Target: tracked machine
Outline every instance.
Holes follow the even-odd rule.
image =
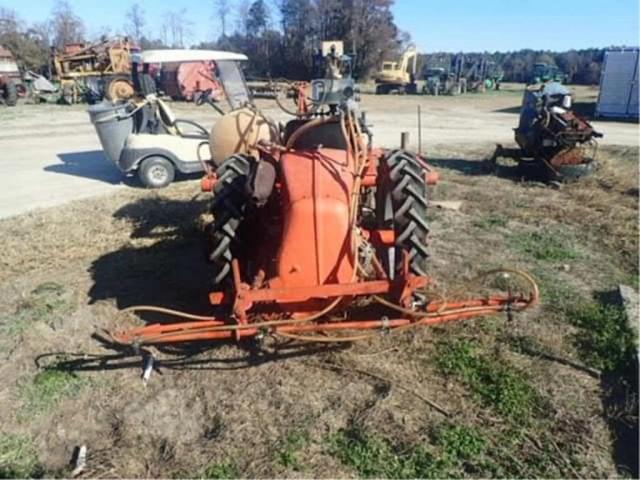
[[[227,114],[214,127],[211,134],[211,166],[202,181],[202,189],[213,193],[211,209],[214,219],[209,228],[211,276],[214,287],[208,298],[216,315],[200,316],[149,306],[131,307],[136,311],[153,311],[182,317],[178,323],[157,323],[111,334],[116,342],[134,346],[199,341],[260,339],[266,336],[285,337],[285,341],[314,342],[354,342],[387,332],[526,309],[539,299],[535,282],[525,272],[500,270],[488,273],[518,276],[525,291],[488,294],[480,298],[456,300],[428,293],[435,283],[429,276],[427,207],[429,187],[438,177],[422,157],[403,150],[388,150],[372,147],[372,134],[359,109],[354,81],[349,74],[349,57],[330,59],[342,72],[295,86],[296,116],[285,125],[277,126],[250,104]]]
[[[574,179],[589,173],[594,169],[597,150],[597,138],[602,138],[602,134],[596,131],[588,121],[572,110],[572,97],[570,91],[558,82],[547,82],[526,87],[521,108],[519,124],[515,131],[515,140],[520,148],[508,148],[498,145],[488,164],[490,169],[495,169],[500,156],[517,160],[521,176],[533,179],[553,182]]]

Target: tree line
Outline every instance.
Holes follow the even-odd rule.
[[[595,85],[599,83],[604,56],[604,49],[590,48],[592,49],[574,50],[563,52],[521,50],[516,52],[498,53],[491,54],[490,58],[503,68],[505,81],[524,82],[531,77],[535,63],[545,63],[558,66],[567,76],[567,83],[589,85]]]
[[[363,80],[369,77],[383,59],[395,59],[410,42],[410,35],[397,27],[392,14],[393,0],[274,0],[274,4],[261,0],[240,0],[232,6],[229,0],[210,0],[211,20],[217,27],[216,40],[194,43],[192,32],[193,25],[185,9],[165,12],[161,26],[152,33],[148,27],[144,9],[136,2],[123,14],[123,25],[117,30],[125,34],[143,49],[156,48],[211,48],[237,51],[247,54],[251,60],[247,67],[249,77],[302,79],[309,78],[313,67],[313,58],[321,40],[343,40],[346,52],[355,55],[354,76]],[[50,47],[62,48],[66,43],[99,39],[89,38],[84,22],[73,10],[67,0],[57,0],[47,21],[29,24],[20,19],[15,11],[0,7],[0,44],[12,51],[22,68],[46,73],[49,62]],[[543,62],[557,65],[564,71],[570,83],[585,84],[598,84],[604,53],[604,49],[587,49],[562,52],[524,50],[509,52],[477,53],[469,55],[485,55],[503,69],[505,81],[524,82],[530,77],[535,63]],[[427,65],[430,58],[451,54],[421,55],[421,65]],[[97,36],[112,35],[111,28],[105,26]]]

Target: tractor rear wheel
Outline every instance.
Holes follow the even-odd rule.
[[[18,92],[16,83],[12,80],[8,80],[5,86],[4,100],[7,106],[16,106],[18,99]]]
[[[209,252],[208,256],[214,267],[213,280],[216,285],[221,283],[230,278],[232,260],[235,248],[239,242],[236,236],[239,227],[245,217],[247,205],[249,201],[245,186],[250,169],[251,161],[249,156],[237,154],[226,159],[216,171],[218,178],[213,191],[214,195],[211,210],[215,221],[208,227],[209,247]]]
[[[132,82],[129,78],[121,76],[117,76],[110,79],[107,83],[105,91],[105,97],[112,102],[123,101],[130,99],[134,94],[134,87]]]
[[[424,168],[419,160],[412,154],[402,150],[394,150],[385,159],[388,176],[389,187],[384,199],[379,199],[383,202],[383,218],[386,227],[394,227],[396,241],[395,247],[395,272],[401,272],[404,253],[408,254],[410,272],[417,275],[426,276],[428,256],[427,245],[427,238],[429,230],[426,218],[427,208],[427,188]]]

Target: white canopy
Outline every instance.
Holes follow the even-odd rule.
[[[140,54],[142,63],[165,63],[178,62],[215,61],[246,61],[249,59],[243,54],[225,51],[209,50],[170,49],[165,49],[161,50],[150,50],[144,51]]]

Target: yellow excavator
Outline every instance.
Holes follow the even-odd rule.
[[[376,94],[387,94],[391,93],[406,94],[413,94],[417,93],[416,76],[416,70],[418,53],[416,47],[411,44],[403,53],[398,61],[383,61],[380,70],[375,73],[373,77],[376,83]]]

